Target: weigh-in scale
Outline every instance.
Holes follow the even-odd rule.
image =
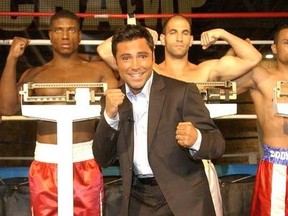
[[[21,105],[22,115],[38,119],[57,123],[57,145],[58,151],[57,155],[51,155],[51,157],[57,157],[58,163],[58,176],[58,216],[73,216],[73,153],[72,149],[73,141],[73,122],[82,121],[90,119],[94,119],[100,116],[101,107],[100,103],[100,99],[107,89],[107,83],[26,83],[20,92],[22,105]],[[46,89],[44,88],[55,89],[63,89],[66,91],[66,95],[62,96],[33,96],[33,92],[37,89]]]

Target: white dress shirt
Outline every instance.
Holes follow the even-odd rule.
[[[148,160],[148,154],[147,139],[148,129],[147,131],[148,123],[148,111],[150,91],[153,78],[153,73],[147,81],[142,90],[139,94],[135,95],[131,92],[130,88],[126,84],[126,94],[128,98],[131,102],[133,106],[134,131],[134,157],[133,155],[134,173],[137,175],[141,175],[154,176]]]

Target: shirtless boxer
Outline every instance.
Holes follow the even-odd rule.
[[[257,171],[251,208],[250,215],[253,216],[260,216],[288,215],[288,192],[287,186],[288,179],[287,174],[288,156],[288,118],[281,116],[275,114],[273,103],[273,89],[275,86],[277,81],[288,81],[288,25],[283,25],[275,31],[274,38],[274,44],[271,45],[272,52],[277,56],[276,62],[276,66],[267,69],[259,66],[253,69],[252,71],[236,80],[237,84],[238,92],[241,93],[249,90],[252,99],[254,103],[261,136],[261,140],[264,154]]]
[[[11,45],[4,70],[2,74],[0,92],[1,97],[0,106],[0,112],[4,115],[12,115],[19,111],[20,107],[20,102],[18,93],[20,88],[23,84],[28,82],[43,83],[64,83],[74,82],[78,83],[97,82],[104,82],[108,84],[109,88],[117,88],[117,81],[113,75],[112,70],[108,71],[102,69],[104,62],[99,62],[95,61],[89,62],[85,61],[78,56],[78,49],[81,38],[81,34],[78,17],[69,11],[63,10],[51,16],[49,36],[52,44],[53,54],[53,59],[49,62],[41,66],[29,69],[23,73],[18,83],[16,81],[16,66],[18,58],[23,54],[25,49],[29,44],[29,39],[23,38],[15,37]],[[103,180],[101,169],[93,157],[92,150],[92,141],[96,125],[96,120],[86,120],[73,123],[73,152],[78,154],[73,154],[74,190],[74,215],[81,216],[85,215],[94,216],[102,215],[101,211],[103,195]],[[57,141],[56,122],[38,121],[37,130],[37,139],[35,153],[35,159],[32,163],[29,171],[30,191],[32,209],[34,216],[53,215],[57,215],[57,162],[56,153]],[[36,95],[38,94],[50,96],[55,95],[63,95],[65,91],[54,89],[43,89],[32,92]]]

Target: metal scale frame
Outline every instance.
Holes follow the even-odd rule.
[[[100,102],[100,98],[104,95],[107,88],[107,83],[25,83],[19,93],[21,96],[21,108],[23,116],[35,118],[38,120],[44,120],[58,123],[57,124],[57,155],[53,155],[53,157],[57,157],[58,165],[58,214],[60,216],[73,216],[74,207],[73,198],[73,153],[72,149],[73,141],[73,122],[82,121],[90,119],[94,119],[100,116],[101,107]],[[67,93],[63,96],[34,96],[33,93],[36,89],[46,89],[44,88],[55,89],[65,89]]]

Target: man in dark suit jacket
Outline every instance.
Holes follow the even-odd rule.
[[[220,157],[224,153],[225,143],[221,133],[210,117],[198,89],[195,84],[189,84],[166,77],[153,72],[154,52],[153,38],[147,30],[140,26],[126,25],[119,29],[112,38],[112,51],[118,67],[120,76],[126,83],[119,89],[110,89],[106,92],[104,112],[102,117],[98,124],[93,143],[93,153],[98,162],[104,167],[111,165],[118,158],[123,179],[123,198],[120,215],[143,216],[151,215],[200,216],[210,216],[215,214],[207,179],[201,159],[212,159]]]

